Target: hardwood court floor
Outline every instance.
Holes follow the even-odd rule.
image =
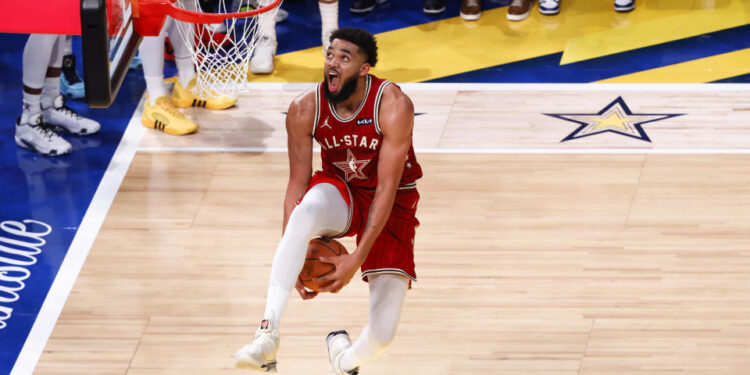
[[[383,357],[362,367],[362,374],[744,374],[750,366],[750,154],[694,153],[688,149],[742,148],[747,142],[748,103],[730,102],[728,92],[548,92],[449,91],[421,91],[410,88],[418,112],[415,145],[432,151],[417,154],[426,175],[419,183],[421,196],[416,247],[418,281],[409,293],[396,341]],[[232,367],[233,351],[249,341],[262,313],[270,263],[280,234],[281,208],[287,176],[285,153],[157,151],[159,147],[283,147],[283,114],[288,101],[272,104],[262,111],[246,111],[264,97],[292,98],[297,92],[266,92],[244,97],[233,112],[203,113],[201,134],[183,139],[147,133],[115,200],[34,373],[39,374],[156,375],[243,374]],[[293,294],[282,324],[282,341],[278,357],[280,374],[329,374],[323,338],[331,329],[346,329],[356,337],[367,318],[367,288],[356,279],[338,295],[326,295],[304,302]],[[683,113],[687,115],[643,126],[654,141],[650,143],[615,134],[601,134],[564,143],[558,142],[577,126],[539,113],[595,113],[621,93],[635,113]],[[600,150],[604,147],[643,150],[635,153],[563,153],[560,149]],[[563,102],[562,110],[538,103],[540,98]],[[519,152],[489,152],[490,147],[502,148],[514,146]],[[472,147],[488,153],[460,153],[455,151]],[[548,147],[550,152],[523,153],[527,149]],[[684,153],[645,151],[684,148]]]

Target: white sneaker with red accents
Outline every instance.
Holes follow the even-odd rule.
[[[264,319],[257,330],[251,343],[238,350],[235,355],[235,366],[239,368],[247,369],[265,372],[276,372],[276,355],[279,345],[279,336],[278,331],[272,326],[271,319]]]

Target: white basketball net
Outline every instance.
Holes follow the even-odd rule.
[[[261,23],[266,22],[271,17],[275,17],[278,10],[278,6],[270,11],[246,18],[230,18],[224,21],[226,32],[217,28],[218,24],[196,24],[177,21],[178,29],[182,39],[190,48],[192,52],[192,58],[197,71],[196,84],[192,89],[193,94],[205,100],[210,97],[227,96],[234,98],[246,90],[249,64],[253,52],[260,38],[258,31]],[[259,8],[257,0],[215,0],[215,13],[235,13]],[[192,11],[201,11],[200,0],[181,0],[173,4],[177,6]],[[269,4],[272,2],[261,0],[261,4]]]

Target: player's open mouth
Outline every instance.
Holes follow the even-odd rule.
[[[340,82],[340,74],[334,70],[330,70],[327,72],[328,86],[329,91],[334,92],[338,90]]]

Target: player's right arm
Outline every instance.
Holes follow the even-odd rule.
[[[315,87],[305,92],[293,100],[290,105],[286,119],[286,127],[288,139],[288,152],[290,171],[289,179],[284,202],[284,213],[282,231],[285,229],[289,218],[298,201],[303,197],[312,175],[312,154],[313,138],[312,134],[315,118],[316,103],[315,98]]]
[[[312,175],[312,151],[313,137],[312,133],[315,119],[316,102],[315,97],[315,91],[316,87],[298,96],[290,105],[286,119],[286,127],[288,139],[288,152],[290,171],[289,179],[285,197],[284,206],[283,230],[285,229],[290,216],[298,201],[303,197]],[[316,297],[318,292],[307,291],[297,277],[295,288],[304,300]]]

